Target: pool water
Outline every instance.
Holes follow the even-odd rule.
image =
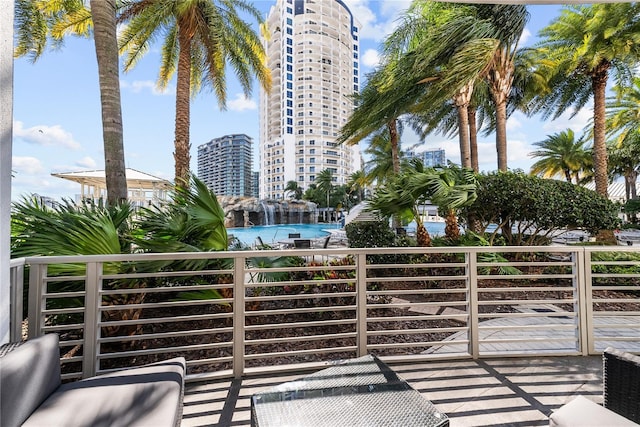
[[[273,244],[288,238],[289,233],[300,233],[300,238],[305,239],[317,239],[328,236],[330,229],[338,230],[340,228],[339,224],[334,224],[320,223],[318,224],[289,224],[262,226],[257,226],[242,228],[228,228],[227,231],[230,236],[234,236],[241,242],[246,245],[251,246],[255,244],[259,236],[265,244]],[[440,222],[429,222],[424,224],[428,231],[432,236],[444,234],[444,223]],[[415,225],[413,229],[407,227],[410,231],[415,231]]]
[[[289,224],[262,226],[257,226],[242,228],[228,228],[227,233],[235,237],[244,244],[250,246],[256,243],[256,240],[259,236],[265,244],[272,244],[288,238],[289,233],[300,233],[300,239],[313,239],[325,237],[329,234],[329,229],[339,229],[340,227],[335,224],[319,223],[321,224]]]

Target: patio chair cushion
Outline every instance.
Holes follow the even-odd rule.
[[[549,418],[549,427],[626,427],[639,426],[636,423],[582,396],[578,396],[551,414]]]
[[[0,426],[20,426],[51,393],[60,386],[60,365],[58,339],[57,334],[50,334],[39,338],[28,341],[4,355],[0,361]]]
[[[80,426],[104,427],[111,426],[180,426],[182,411],[183,379],[185,367],[184,358],[176,358],[161,362],[136,368],[123,370],[62,385],[27,419],[23,426],[63,426],[67,427]]]
[[[181,424],[186,359],[181,357],[148,365],[117,371],[71,383],[61,384],[60,353],[58,337],[55,333],[29,340],[0,358],[0,427],[34,426],[41,427],[47,426],[64,427],[158,426],[175,427]]]

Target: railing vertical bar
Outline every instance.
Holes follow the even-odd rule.
[[[477,251],[470,250],[465,253],[466,263],[466,283],[468,291],[468,309],[469,319],[468,323],[469,327],[469,352],[475,360],[479,357],[479,328],[478,305],[478,285],[477,262]]]
[[[40,335],[44,323],[43,306],[45,304],[43,295],[46,272],[46,265],[39,264],[32,264],[30,269],[29,284],[29,296],[28,331],[28,339],[34,338]]]
[[[578,279],[581,302],[580,310],[582,314],[580,319],[582,331],[581,337],[583,341],[582,350],[582,355],[590,355],[595,354],[595,328],[593,308],[592,279],[591,251],[584,248],[578,256],[580,268],[579,269],[580,276]]]
[[[238,256],[234,258],[234,287],[233,296],[234,300],[233,313],[233,372],[234,378],[240,378],[243,376],[245,367],[245,338],[244,329],[246,321],[245,316],[245,268],[246,258]]]
[[[87,262],[86,267],[85,298],[84,327],[83,356],[83,378],[95,376],[99,366],[99,362],[97,356],[98,352],[99,324],[100,303],[102,287],[101,272],[103,263],[99,262]]]
[[[358,356],[363,356],[367,354],[367,290],[366,279],[367,275],[366,254],[364,253],[359,253],[356,258],[356,287],[357,299],[356,322],[357,348]]]
[[[25,265],[24,263],[11,269],[10,278],[10,297],[11,299],[10,304],[11,316],[10,341],[15,342],[20,341],[22,337],[22,323],[24,311],[23,303],[24,283],[24,271]]]

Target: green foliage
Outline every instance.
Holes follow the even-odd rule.
[[[497,225],[489,240],[493,244],[500,232],[507,245],[524,245],[538,244],[557,230],[579,228],[594,234],[601,230],[613,229],[619,226],[618,209],[614,203],[592,191],[565,182],[543,179],[518,172],[496,172],[477,177],[479,184],[476,202],[466,209],[467,214],[471,214],[480,222],[483,233],[492,224]]]
[[[390,247],[396,246],[396,236],[390,228],[386,221],[363,221],[361,222],[352,222],[346,225],[345,228],[350,247],[355,248]]]
[[[593,252],[591,256],[592,262],[603,262],[612,261],[621,264],[612,265],[592,265],[592,273],[609,274],[621,274],[636,275],[640,274],[640,265],[634,265],[634,263],[640,262],[640,254],[628,252],[614,252],[609,251],[605,252]],[[631,277],[626,279],[621,277],[612,279],[614,284],[636,284],[637,279]],[[630,262],[627,264],[622,264],[624,262]]]

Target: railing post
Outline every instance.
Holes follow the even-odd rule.
[[[29,301],[28,305],[29,309],[28,318],[28,338],[31,339],[39,336],[41,330],[44,323],[43,307],[44,303],[44,295],[46,288],[45,282],[47,266],[37,263],[31,265],[29,277]]]
[[[578,328],[579,350],[582,355],[586,356],[593,353],[594,349],[594,329],[592,303],[591,280],[591,266],[590,253],[583,247],[573,253],[574,260],[573,264],[574,272],[574,298],[578,301],[574,305],[574,309],[578,314]]]
[[[245,268],[246,258],[239,256],[234,257],[234,289],[233,296],[234,300],[233,307],[233,372],[234,378],[241,378],[244,373],[245,363],[245,326],[246,322],[245,315]]]
[[[85,295],[84,330],[83,353],[83,378],[95,376],[99,368],[98,353],[98,340],[100,332],[100,296],[102,289],[102,282],[101,278],[102,262],[87,262],[86,267]]]
[[[356,326],[357,348],[357,356],[363,356],[367,354],[367,282],[366,253],[359,253],[356,257]]]
[[[24,284],[24,273],[25,263],[23,263],[11,269],[10,276],[10,315],[10,341],[15,342],[20,341],[22,337],[22,323],[24,312],[23,302]]]
[[[469,352],[475,360],[479,357],[479,344],[478,291],[477,257],[477,252],[470,250],[465,253],[467,267],[466,268],[466,279],[468,291],[468,297],[469,307],[468,311],[469,321]]]

